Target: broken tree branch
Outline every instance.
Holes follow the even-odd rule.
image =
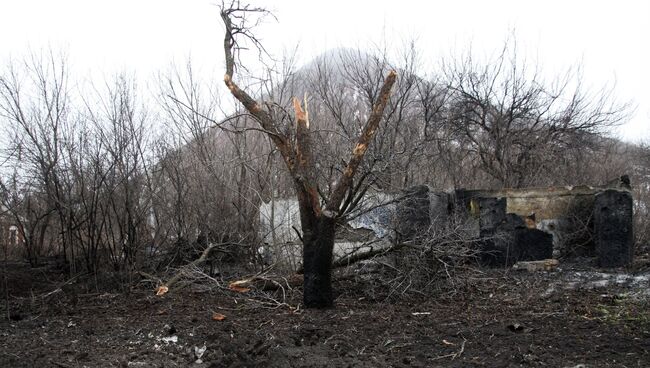
[[[296,144],[295,148],[296,156],[294,178],[299,199],[300,206],[304,207],[301,211],[301,219],[302,223],[320,217],[321,213],[320,199],[313,165],[312,150],[309,127],[309,115],[307,109],[307,105],[306,96],[304,103],[305,107],[303,111],[299,98],[293,97],[293,104],[296,120]]]
[[[400,243],[387,247],[382,247],[374,248],[368,251],[358,252],[354,252],[350,254],[344,256],[337,259],[332,262],[332,269],[340,268],[349,266],[358,262],[369,259],[379,256],[386,255],[390,253],[401,249],[407,245],[406,243]],[[304,271],[303,267],[299,267],[296,272],[298,274],[302,274]]]
[[[376,256],[385,255],[394,251],[401,249],[404,245],[403,243],[399,243],[386,248],[380,247],[364,252],[357,252],[347,255],[336,260],[332,264],[332,268],[336,268],[345,267],[360,261],[370,259]]]
[[[184,266],[171,278],[165,283],[159,286],[156,290],[156,295],[163,295],[168,292],[170,287],[171,287],[175,284],[182,278],[183,272],[186,269],[198,266],[205,262],[210,252],[216,247],[221,244],[211,244],[202,252],[201,256],[192,262]]]

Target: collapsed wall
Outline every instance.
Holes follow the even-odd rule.
[[[633,214],[633,200],[630,192],[609,189],[595,195],[593,210],[593,232],[594,243],[600,266],[605,267],[617,267],[627,265],[632,262],[634,252],[633,245],[634,243],[632,218]]]
[[[488,263],[510,264],[519,260],[536,260],[543,254],[549,254],[554,258],[568,258],[576,256],[597,256],[598,264],[604,267],[620,267],[628,265],[632,262],[633,247],[632,214],[632,195],[627,175],[605,186],[580,186],[487,190],[455,190],[457,207],[467,210],[468,217],[478,219],[479,225],[479,237],[484,238],[505,233],[489,229],[488,223],[501,222],[506,228],[506,215],[510,216],[510,226],[521,232],[526,228],[549,234],[550,238],[528,231],[528,235],[508,242],[494,245],[489,240],[482,250],[492,251],[493,256],[484,253],[482,258]],[[501,200],[504,208],[496,209],[490,200]],[[504,260],[503,252],[510,252],[510,257]],[[518,218],[519,224],[512,224],[513,217]],[[486,221],[491,216],[497,218]]]

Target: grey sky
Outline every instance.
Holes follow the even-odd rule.
[[[300,43],[302,61],[328,48],[343,46],[360,46],[384,40],[390,48],[398,49],[405,40],[415,38],[426,62],[432,66],[428,72],[435,72],[435,63],[443,56],[466,49],[471,42],[474,52],[489,54],[501,47],[506,37],[514,33],[520,50],[531,60],[540,62],[548,77],[582,63],[585,83],[593,88],[615,85],[616,94],[621,101],[632,100],[637,106],[636,113],[620,133],[628,140],[650,139],[650,2],[642,0],[594,1],[416,1],[404,0],[344,1],[270,0],[257,2],[275,11],[279,21],[265,24],[260,33],[270,51],[278,55]],[[0,13],[4,15],[0,28],[0,61],[11,55],[19,57],[31,50],[47,47],[66,49],[75,71],[82,74],[109,73],[119,70],[134,70],[140,78],[145,80],[158,70],[165,69],[173,61],[183,61],[188,55],[206,73],[222,74],[221,31],[215,0],[0,0]]]

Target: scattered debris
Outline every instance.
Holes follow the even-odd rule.
[[[247,287],[243,285],[248,285],[254,280],[252,279],[243,279],[245,280],[240,280],[232,282],[228,285],[228,289],[238,292],[243,293],[247,292],[251,290],[250,287]]]
[[[527,333],[533,330],[530,328],[526,328],[522,325],[518,323],[514,323],[507,326],[508,331],[509,330],[516,333]]]
[[[159,340],[168,344],[171,343],[177,343],[178,341],[178,336],[176,335],[172,335],[174,336],[163,337],[159,339]]]
[[[161,296],[165,294],[169,291],[169,288],[163,284],[156,289],[156,294],[157,296]]]
[[[205,352],[206,352],[207,348],[206,344],[204,343],[202,347],[200,347],[194,346],[194,354],[196,358],[195,364],[201,364],[203,363],[202,359],[201,359]]]
[[[226,316],[220,313],[215,312],[212,316],[212,319],[216,321],[221,321],[226,319]]]
[[[159,296],[166,294],[169,290],[170,287],[180,281],[183,275],[184,271],[200,265],[206,261],[209,254],[212,250],[216,248],[219,244],[210,244],[207,248],[203,250],[201,256],[192,262],[186,265],[182,268],[165,283],[159,286],[156,290],[156,295]]]
[[[411,313],[413,316],[424,315],[431,315],[431,312],[415,312]]]
[[[650,273],[635,275],[624,273],[612,273],[585,271],[572,271],[564,274],[560,280],[551,284],[542,295],[548,296],[559,290],[569,290],[582,289],[586,290],[610,287],[615,286],[631,289],[631,295],[642,298],[650,298]]]
[[[144,367],[148,366],[148,364],[147,362],[135,361],[129,361],[127,364],[128,367]]]
[[[166,324],[163,328],[163,329],[168,336],[169,336],[173,335],[177,333],[177,330],[175,326],[173,325]]]

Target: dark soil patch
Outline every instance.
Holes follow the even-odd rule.
[[[59,275],[33,272],[12,264],[10,273],[12,319],[0,321],[0,367],[395,367],[500,367],[523,366],[573,367],[583,364],[587,367],[646,367],[650,365],[650,312],[646,299],[620,294],[629,291],[610,287],[590,290],[558,290],[548,293],[549,286],[561,278],[561,273],[507,273],[501,270],[482,270],[478,277],[467,276],[438,295],[428,296],[409,294],[385,299],[381,288],[355,277],[339,278],[334,287],[340,292],[334,310],[298,310],[288,307],[298,305],[301,296],[299,290],[290,291],[285,305],[262,300],[259,296],[190,286],[157,298],[149,288],[141,287],[118,293],[107,293],[73,284],[45,297],[63,280]],[[198,364],[195,350],[205,346],[205,351]],[[221,322],[211,319],[215,311],[226,316]]]

